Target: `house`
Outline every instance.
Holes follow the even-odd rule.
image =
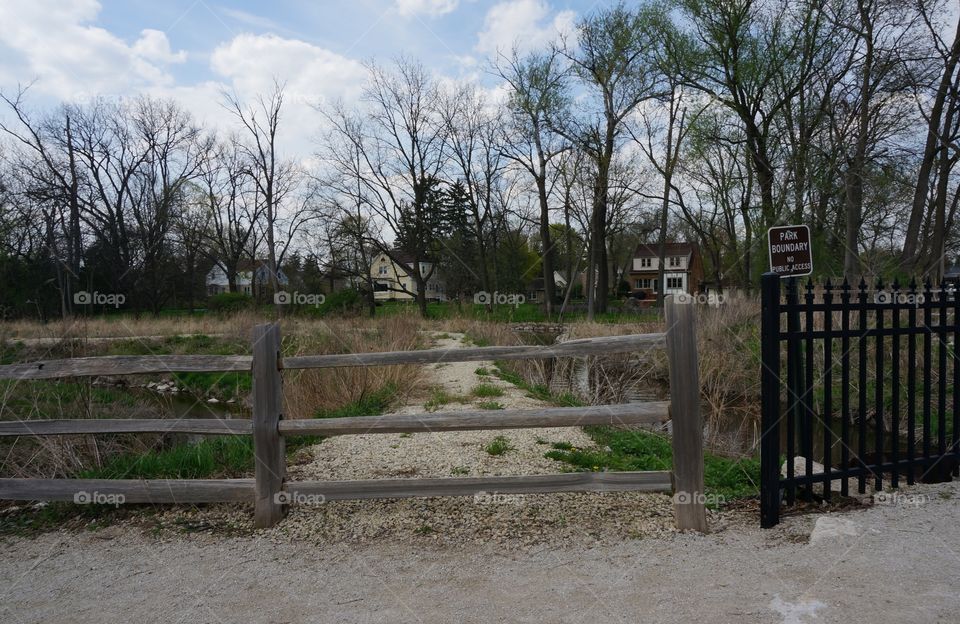
[[[416,298],[413,293],[418,293],[418,287],[413,275],[413,256],[405,251],[396,250],[391,253],[400,263],[396,262],[384,252],[377,254],[371,264],[371,274],[374,284],[374,300],[379,301],[412,301]],[[419,268],[421,275],[432,273],[426,284],[426,300],[443,301],[447,300],[443,282],[439,277],[439,271],[434,268],[434,263],[430,261],[421,261]]]
[[[255,289],[259,290],[270,284],[270,278],[269,261],[260,259],[255,261],[243,260],[238,263],[235,285],[237,292],[253,296]],[[220,264],[215,264],[208,273],[206,277],[206,287],[208,295],[222,294],[229,291],[229,282],[226,270]],[[286,286],[290,283],[282,269],[277,268],[277,280],[281,286]]]
[[[664,268],[665,294],[676,294],[680,293],[695,294],[700,292],[704,277],[702,260],[697,245],[685,242],[671,242],[664,245]],[[654,298],[658,291],[659,253],[657,244],[639,244],[634,253],[631,269],[628,274],[630,287],[634,297],[643,299]]]
[[[541,276],[532,280],[529,284],[527,288],[526,298],[527,302],[539,303],[545,301],[545,291],[544,280]],[[555,297],[562,298],[567,287],[567,281],[563,274],[558,271],[554,271],[554,280],[556,288]]]
[[[320,279],[319,289],[322,294],[329,295],[339,291],[351,288],[357,288],[357,280],[356,276],[336,267],[332,267],[322,272],[319,277]]]

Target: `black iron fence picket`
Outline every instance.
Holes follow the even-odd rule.
[[[762,372],[761,523],[765,528],[778,524],[782,504],[793,505],[798,497],[802,500],[830,499],[837,486],[841,496],[849,496],[853,478],[859,493],[866,493],[869,485],[880,491],[886,482],[892,488],[921,481],[941,480],[959,472],[960,455],[960,361],[955,350],[960,343],[960,301],[955,284],[942,283],[936,287],[925,281],[921,289],[914,280],[905,288],[896,281],[886,288],[880,279],[871,287],[862,279],[855,287],[845,280],[842,284],[805,282],[802,297],[795,277],[782,280],[771,272],[762,277]]]

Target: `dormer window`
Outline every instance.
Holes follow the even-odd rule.
[[[670,266],[673,267],[677,267],[681,266],[681,257],[670,257]]]
[[[651,262],[651,258],[641,258],[640,261],[640,266],[644,268],[648,268],[651,267],[652,263]]]

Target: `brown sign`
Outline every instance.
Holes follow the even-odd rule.
[[[805,225],[775,226],[768,230],[770,271],[782,277],[799,276],[811,274],[813,269],[809,227]]]

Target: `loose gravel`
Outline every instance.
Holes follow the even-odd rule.
[[[340,501],[292,506],[286,518],[277,527],[261,532],[271,540],[325,543],[420,540],[429,543],[457,544],[495,542],[526,544],[569,542],[593,543],[674,533],[672,502],[668,495],[632,492],[605,493],[564,493],[529,495],[482,495],[467,497],[391,500]],[[579,428],[537,428],[496,431],[445,432],[337,436],[300,451],[288,467],[288,480],[338,480],[392,478],[491,476],[553,474],[570,468],[566,464],[544,457],[556,442],[583,448],[594,446],[592,440]],[[506,409],[543,407],[548,404],[528,396],[527,392],[490,374],[478,376],[477,369],[494,370],[493,361],[440,363],[428,367],[426,387],[408,390],[405,404],[395,411],[408,414],[422,413],[434,389],[460,399],[434,408],[445,411],[477,410],[484,401],[496,401]],[[248,506],[212,506],[201,509],[165,509],[157,517],[160,526],[180,530],[184,526],[223,531],[250,530],[251,515]],[[464,347],[464,334],[446,333],[433,336],[438,348],[456,349]],[[498,436],[505,436],[511,449],[500,455],[492,455],[484,449]],[[470,393],[480,383],[501,389],[502,396],[477,398]],[[711,511],[712,522],[720,527],[730,521]]]

